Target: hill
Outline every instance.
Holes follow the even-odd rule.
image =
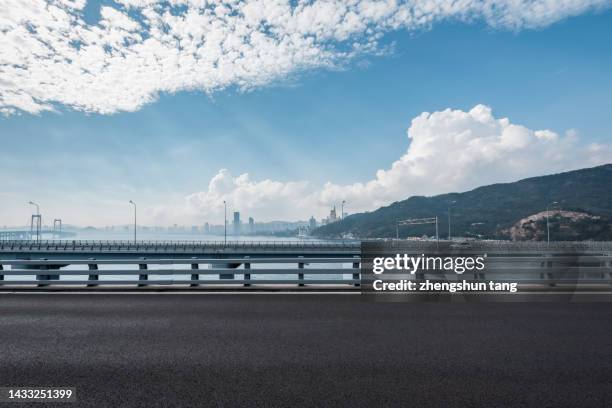
[[[350,215],[343,220],[316,229],[312,235],[323,238],[339,237],[348,232],[359,238],[374,238],[395,237],[397,221],[412,218],[438,217],[440,238],[446,238],[448,233],[448,206],[451,201],[451,236],[474,237],[493,239],[539,240],[546,239],[546,206],[553,202],[559,203],[550,207],[551,239],[594,240],[612,240],[612,163],[607,165],[550,175],[530,178],[510,183],[503,183],[485,186],[461,193],[451,193],[430,197],[414,196],[370,212]],[[432,225],[399,227],[399,237],[435,235],[435,229]]]

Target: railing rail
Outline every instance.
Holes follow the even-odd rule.
[[[140,240],[136,241],[130,240],[91,240],[56,239],[52,240],[4,240],[1,244],[28,245],[98,245],[111,245],[115,246],[120,245],[142,245],[163,246],[168,245],[217,246],[235,247],[254,246],[287,246],[296,247],[330,245],[331,246],[341,246],[358,247],[361,242],[353,240],[301,240],[297,241],[289,240],[265,240],[261,241],[241,240],[228,241],[218,240]]]
[[[170,259],[104,259],[50,260],[46,259],[30,260],[0,260],[0,286],[33,285],[46,287],[52,285],[85,285],[89,287],[103,285],[136,285],[140,286],[159,285],[188,285],[192,286],[228,284],[249,287],[255,285],[341,285],[358,288],[360,281],[360,258],[356,256],[341,258],[314,258],[302,257],[280,258],[263,258],[237,257],[224,259],[210,258]],[[115,277],[117,276],[138,276],[138,279],[100,279],[100,277]],[[189,265],[191,268],[174,268],[162,267],[169,265]],[[151,276],[164,276],[178,279],[150,279]],[[58,269],[69,265],[82,268],[73,269]],[[87,276],[87,279],[70,279],[76,276]],[[178,278],[181,275],[190,275],[191,279]],[[159,269],[153,269],[149,266],[163,266]],[[138,269],[128,267],[137,265]],[[320,267],[309,267],[312,265],[320,265]],[[115,267],[108,270],[104,267]],[[352,266],[344,268],[344,264]],[[87,264],[87,269],[81,267]],[[296,265],[291,268],[286,265]],[[238,280],[235,275],[241,276]],[[34,278],[23,279],[30,276]]]
[[[117,241],[91,240],[43,240],[39,241],[27,240],[0,240],[0,252],[41,252],[48,251],[55,252],[59,251],[72,252],[184,252],[214,251],[235,252],[248,250],[261,251],[273,251],[277,252],[286,250],[337,251],[359,253],[361,243],[353,241],[224,241]]]

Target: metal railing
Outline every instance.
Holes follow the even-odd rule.
[[[467,249],[475,251],[496,252],[510,251],[553,252],[562,252],[566,251],[577,252],[585,251],[592,252],[603,252],[612,253],[612,241],[552,241],[548,243],[545,241],[518,241],[496,240],[469,240],[457,241],[439,240],[440,248],[451,249]],[[374,244],[378,243],[387,247],[397,247],[398,249],[423,250],[431,250],[436,248],[436,240],[431,240],[411,239],[407,240],[403,239],[370,239],[361,241]]]
[[[136,285],[140,286],[159,285],[188,285],[192,286],[207,285],[241,285],[247,287],[257,285],[347,285],[351,287],[358,287],[360,282],[360,258],[311,258],[303,257],[281,258],[241,258],[215,259],[198,258],[186,259],[139,259],[117,260],[100,259],[58,260],[0,260],[0,286],[23,285],[47,286],[52,285],[77,285],[89,287],[103,285]],[[151,269],[149,265],[189,265],[191,269],[169,268]],[[69,265],[83,266],[87,264],[87,269],[57,269]],[[137,277],[136,279],[99,279],[110,276]],[[87,276],[87,279],[61,279],[62,276]],[[190,275],[189,279],[174,279],[174,275]],[[150,275],[169,277],[171,279],[150,279]],[[334,266],[312,268],[311,264]],[[119,268],[105,269],[99,266],[113,266]],[[343,268],[343,264],[350,264],[351,268]],[[6,279],[12,276],[16,276],[22,279]],[[236,280],[235,276],[240,274],[241,278]],[[138,269],[128,267],[138,265]],[[292,267],[282,267],[286,265],[295,265]],[[255,265],[268,267],[251,267]]]
[[[0,286],[6,287],[23,285],[44,287],[62,285],[95,287],[104,285],[171,286],[230,285],[247,287],[261,285],[295,285],[299,287],[307,285],[342,285],[354,288],[361,286],[361,266],[368,268],[371,260],[357,256],[332,258],[299,256],[298,257],[266,258],[234,257],[225,258],[151,259],[140,258],[122,259],[99,259],[91,258],[69,259],[0,259]],[[558,285],[612,285],[612,255],[588,255],[582,254],[578,256],[569,255],[511,256],[491,256],[487,258],[485,270],[474,273],[469,272],[458,274],[435,270],[422,271],[407,279],[465,279],[477,281],[491,280],[496,281],[512,281],[526,285],[535,284],[551,286]]]
[[[43,240],[39,241],[29,240],[12,240],[8,241],[0,241],[0,250],[76,250],[80,249],[117,250],[128,249],[149,250],[191,250],[214,249],[238,250],[251,249],[276,249],[280,250],[309,249],[325,249],[355,251],[359,251],[360,243],[356,241],[226,241],[136,241],[94,240]]]

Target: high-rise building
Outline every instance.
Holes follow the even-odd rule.
[[[205,234],[209,234],[210,232],[210,225],[207,221],[204,225],[204,232]]]
[[[249,217],[248,222],[248,232],[251,234],[253,234],[255,229],[254,220],[252,217]]]
[[[240,212],[237,212],[237,211],[233,213],[233,229],[234,235],[240,235],[241,233],[241,229]]]
[[[317,226],[317,222],[313,215],[312,217],[311,215],[309,222],[309,228],[311,231],[315,229]]]
[[[337,220],[336,209],[335,205],[334,205],[330,212],[330,213],[328,221],[330,223],[336,222]]]

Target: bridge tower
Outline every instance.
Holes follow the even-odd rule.
[[[30,239],[32,239],[32,237],[35,233],[36,239],[38,241],[40,241],[41,226],[42,222],[41,214],[32,214],[31,218]]]
[[[60,219],[54,219],[53,228],[53,237],[57,239],[59,239],[61,238],[62,228],[62,220]]]

